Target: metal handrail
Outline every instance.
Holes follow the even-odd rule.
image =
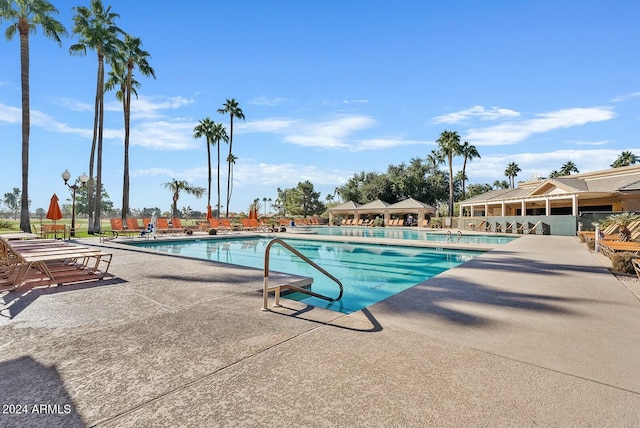
[[[275,243],[282,245],[283,247],[299,257],[308,264],[338,284],[340,290],[337,298],[333,298],[319,294],[303,288],[291,285],[279,286],[275,288],[275,295],[276,299],[275,306],[279,305],[280,288],[287,288],[332,302],[340,300],[343,294],[343,286],[340,280],[335,277],[296,249],[279,238],[275,238],[268,243],[265,249],[264,276],[263,295],[263,311],[267,311],[268,301],[268,295],[269,289],[268,285],[269,269],[269,257],[271,248]]]

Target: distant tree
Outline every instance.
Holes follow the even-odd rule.
[[[171,181],[163,184],[164,188],[169,189],[172,193],[172,216],[177,218],[179,214],[177,204],[181,192],[187,193],[199,198],[203,195],[206,190],[204,187],[195,186],[191,185],[186,181],[182,180],[172,179]]]
[[[76,191],[76,214],[89,215],[88,200],[88,186],[83,186]],[[101,184],[101,198],[102,202],[101,206],[102,211],[101,214],[107,213],[113,210],[113,202],[109,198],[109,196],[105,189],[103,184]],[[69,190],[69,196],[64,200],[72,204],[72,192],[73,191]],[[75,184],[79,186],[80,182],[79,180],[76,180]]]
[[[573,161],[569,161],[562,165],[560,172],[563,176],[569,175],[572,173],[579,173],[579,171]]]
[[[630,151],[623,151],[614,162],[610,167],[616,168],[633,165],[640,162],[640,157],[635,155]]]
[[[508,181],[504,180],[500,181],[501,180],[495,180],[493,184],[493,189],[507,189],[510,187],[510,183]]]
[[[325,205],[319,200],[320,193],[315,191],[313,184],[308,180],[304,182],[299,182],[295,188],[287,189],[278,189],[278,199],[283,201],[286,213],[292,215],[300,215],[305,217],[316,214],[319,215],[323,213],[326,209]]]
[[[563,176],[564,174],[557,170],[554,170],[549,173],[548,178],[554,178]]]
[[[47,0],[30,1],[26,0],[0,0],[0,22],[4,20],[10,23],[5,33],[7,40],[12,40],[15,35],[19,34],[20,44],[22,114],[22,179],[20,229],[25,232],[31,232],[29,206],[28,185],[30,122],[30,99],[29,82],[30,78],[29,43],[29,33],[35,33],[38,26],[46,37],[54,40],[60,45],[62,44],[60,36],[67,36],[67,31],[63,25],[52,17],[60,12]]]
[[[476,146],[472,145],[466,140],[461,146],[461,153],[463,157],[462,178],[462,194],[464,198],[465,192],[465,182],[469,179],[466,175],[466,169],[467,161],[472,160],[477,158],[481,158]]]
[[[462,154],[461,150],[460,137],[457,132],[444,130],[436,141],[439,147],[439,151],[447,158],[449,167],[449,206],[448,215],[453,217],[454,207],[454,193],[453,172],[453,157]]]
[[[486,183],[484,184],[470,184],[467,189],[466,198],[468,199],[473,197],[490,191],[494,189],[493,188],[491,184]]]
[[[227,114],[230,116],[229,145],[229,150],[227,158],[228,160],[228,176],[227,191],[226,214],[227,218],[229,214],[229,208],[231,196],[231,158],[233,151],[233,122],[234,118],[245,120],[245,116],[237,101],[233,98],[226,100],[222,108],[217,110],[218,113],[223,114]]]
[[[510,162],[507,166],[504,173],[509,179],[510,184],[510,188],[515,188],[515,178],[521,170],[519,166],[514,162]]]
[[[8,210],[13,213],[13,218],[15,219],[17,218],[17,214],[21,209],[21,192],[20,188],[14,187],[12,192],[8,192],[4,194],[3,201]]]

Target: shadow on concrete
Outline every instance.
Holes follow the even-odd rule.
[[[72,283],[61,285],[52,285],[43,287],[36,284],[32,285],[28,284],[10,292],[6,292],[2,297],[0,294],[0,304],[4,304],[0,309],[0,318],[12,319],[15,317],[41,296],[50,295],[72,291],[97,288],[126,283],[127,281],[117,277],[108,278],[97,281]]]
[[[309,313],[315,309],[315,306],[307,305],[302,309],[297,309],[288,307],[282,303],[281,308],[293,310],[289,313],[285,313],[269,310],[271,313],[288,317],[292,317],[303,320],[308,321],[322,325],[350,331],[369,333],[379,332],[383,330],[383,327],[367,308],[360,310],[370,323],[372,327],[368,328],[358,328],[341,325],[336,324],[332,322],[321,321],[313,318],[302,316],[305,314]],[[338,315],[342,315],[344,314],[336,313]]]
[[[27,355],[19,358],[0,363],[0,389],[1,393],[0,406],[0,425],[7,427],[25,427],[29,426],[50,427],[85,427],[84,423],[76,410],[76,406],[66,390],[62,379],[55,366],[45,366]]]

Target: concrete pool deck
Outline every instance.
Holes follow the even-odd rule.
[[[608,272],[603,257],[589,252],[575,237],[524,236],[364,310],[347,316],[283,299],[284,307],[262,313],[261,271],[150,253],[107,242],[114,256],[110,271],[115,277],[101,282],[0,293],[0,426],[85,426],[116,427],[139,426],[296,426],[639,426],[640,422],[640,290],[636,282],[622,282]],[[82,241],[99,245],[97,239]]]

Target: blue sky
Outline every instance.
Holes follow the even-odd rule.
[[[141,38],[158,80],[140,77],[139,99],[132,101],[131,167],[131,207],[170,207],[172,194],[161,185],[174,178],[207,187],[206,141],[192,138],[194,125],[207,116],[228,126],[228,117],[216,113],[227,97],[237,99],[247,120],[234,122],[234,189],[230,210],[246,212],[253,198],[277,198],[276,189],[294,187],[299,181],[310,180],[323,198],[359,171],[386,171],[387,166],[429,154],[442,130],[456,131],[479,150],[482,158],[471,161],[466,170],[472,184],[503,180],[506,164],[516,162],[522,170],[516,180],[526,180],[537,174],[544,176],[571,159],[582,173],[607,168],[623,149],[640,155],[640,63],[638,54],[640,1],[625,1],[401,1],[360,0],[207,2],[203,1],[169,2],[115,0],[103,3],[121,16],[117,23],[126,32]],[[59,173],[67,167],[74,177],[88,171],[97,67],[96,55],[70,56],[69,48],[75,37],[64,39],[62,48],[39,32],[30,36],[31,62],[31,108],[30,195],[33,210],[47,207],[52,194],[69,197]],[[20,185],[21,146],[19,41],[0,41],[0,135],[3,159],[0,175],[0,195]],[[121,107],[113,93],[105,94],[104,185],[116,207],[122,206],[123,128]],[[73,8],[89,2],[52,1],[60,12],[58,18],[71,33]],[[204,210],[207,202],[182,194],[178,206]],[[221,177],[223,202],[226,189],[226,169],[223,162]],[[215,157],[212,205],[216,198]],[[453,169],[462,167],[458,158]]]

